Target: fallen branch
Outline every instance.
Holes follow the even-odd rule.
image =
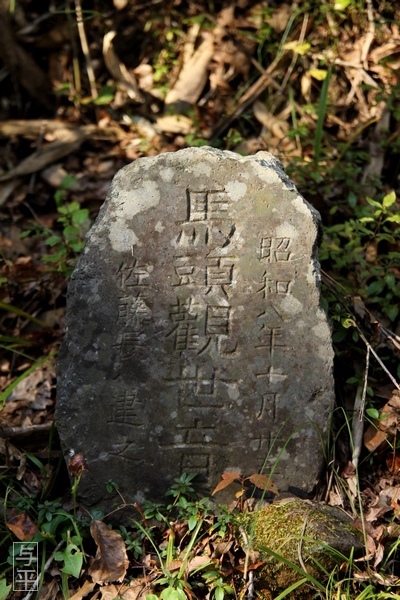
[[[51,164],[79,149],[84,140],[90,135],[80,129],[76,129],[73,133],[71,130],[70,140],[66,141],[62,141],[58,140],[49,144],[43,148],[40,152],[36,152],[29,156],[13,169],[7,173],[0,176],[0,182],[7,181],[16,177],[31,174],[39,171]]]
[[[53,422],[41,424],[28,426],[14,427],[0,427],[0,436],[3,438],[21,441],[32,436],[35,436],[45,434],[47,435],[50,431],[53,425]]]

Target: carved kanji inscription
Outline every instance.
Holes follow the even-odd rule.
[[[169,485],[183,472],[196,472],[205,491],[212,491],[224,470],[240,471],[244,476],[260,471],[270,474],[278,490],[311,491],[323,460],[319,434],[326,430],[333,401],[332,364],[333,357],[328,321],[320,307],[319,270],[316,253],[319,223],[318,213],[300,196],[276,159],[266,152],[247,157],[210,148],[189,149],[138,160],[121,170],[116,176],[72,278],[68,294],[67,333],[60,352],[58,365],[59,385],[56,419],[64,452],[84,453],[88,464],[78,488],[88,504],[107,505],[106,482],[111,478],[118,483],[126,502],[162,498]]]

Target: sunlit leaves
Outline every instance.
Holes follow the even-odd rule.
[[[167,587],[161,592],[160,597],[161,600],[187,600],[187,598],[185,593],[183,589],[179,588]]]
[[[279,493],[276,487],[267,475],[258,473],[252,474],[248,477],[243,477],[237,472],[232,472],[226,471],[221,476],[221,480],[213,490],[212,495],[226,488],[236,481],[240,483],[243,488],[237,492],[234,497],[238,498],[242,497],[245,493],[244,485],[246,481],[248,481],[257,488],[265,491],[269,491],[277,495]]]
[[[7,598],[12,586],[11,585],[7,585],[6,579],[4,578],[0,580],[0,600],[6,600],[6,598]]]
[[[309,70],[309,75],[315,79],[319,81],[322,81],[326,79],[328,72],[327,70],[323,69],[313,69]]]
[[[334,10],[339,11],[343,11],[350,5],[351,5],[352,0],[336,0],[334,4]]]
[[[396,195],[394,191],[392,191],[392,192],[388,194],[383,198],[382,205],[384,208],[388,208],[393,205],[396,201]]]
[[[306,54],[311,47],[311,44],[307,42],[301,43],[297,41],[293,41],[285,44],[284,44],[283,48],[286,50],[291,50],[296,53],[302,56]]]

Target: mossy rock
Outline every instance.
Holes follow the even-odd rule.
[[[304,572],[324,586],[330,574],[351,556],[357,557],[363,555],[364,547],[362,536],[351,524],[351,518],[339,509],[330,506],[295,498],[289,498],[267,506],[252,514],[246,528],[253,547],[258,555],[258,560],[265,561],[256,583],[258,596],[269,600],[306,576]],[[308,583],[302,585],[289,594],[287,598],[304,599],[315,597],[315,587]],[[284,559],[279,560],[272,552]]]

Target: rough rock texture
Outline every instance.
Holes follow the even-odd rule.
[[[365,549],[361,533],[351,525],[351,518],[338,508],[294,498],[288,498],[284,500],[267,506],[259,511],[249,514],[247,523],[248,537],[252,542],[252,549],[258,553],[257,561],[265,561],[256,581],[256,588],[259,596],[267,599],[274,598],[280,593],[303,578],[306,573],[324,587],[330,573],[350,557],[357,558],[364,554]],[[290,594],[288,598],[315,598],[315,587],[305,583]],[[288,562],[298,567],[292,569]]]
[[[323,460],[320,433],[324,439],[333,402],[332,351],[329,325],[320,305],[319,270],[316,254],[320,215],[300,196],[274,156],[264,152],[248,157],[209,148],[191,149],[140,159],[118,172],[71,280],[68,296],[67,331],[58,362],[59,388],[56,421],[66,455],[71,450],[85,455],[89,468],[79,489],[89,503],[102,500],[107,479],[116,481],[127,499],[158,498],[180,472],[198,472],[207,490],[211,490],[225,470],[239,470],[245,475],[274,468],[273,479],[279,490],[311,491]]]

